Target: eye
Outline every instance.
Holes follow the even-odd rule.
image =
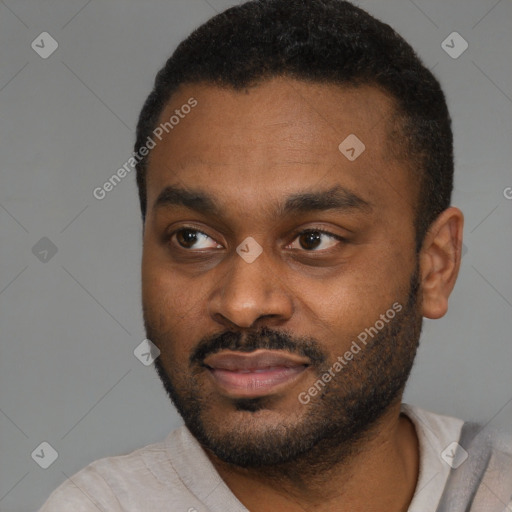
[[[326,250],[334,246],[338,243],[344,241],[343,237],[334,234],[323,230],[315,229],[308,230],[305,230],[299,233],[296,239],[299,243],[300,247],[294,247],[293,244],[286,248],[295,248],[304,249],[310,252],[321,252],[322,250]],[[324,241],[321,241],[323,237]]]
[[[324,230],[316,229],[309,229],[298,233],[295,239],[299,245],[290,244],[287,248],[296,249],[303,249],[309,252],[321,252],[329,249],[338,243],[344,241],[343,237],[334,234]],[[179,246],[184,249],[201,249],[222,248],[222,245],[219,244],[206,234],[198,229],[188,227],[184,227],[176,231],[169,236],[171,240],[175,238]]]
[[[179,246],[185,249],[197,249],[220,248],[222,247],[207,235],[205,233],[193,228],[182,228],[171,234],[170,239],[175,237]],[[208,244],[208,240],[212,240],[209,246]]]

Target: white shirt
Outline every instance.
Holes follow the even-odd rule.
[[[39,512],[179,512],[249,512],[223,481],[199,444],[187,428],[184,426],[171,432],[164,441],[146,446],[126,455],[103,458],[93,462],[60,485],[51,495]],[[408,512],[435,512],[445,489],[450,493],[449,476],[460,469],[451,468],[464,458],[464,450],[455,453],[451,443],[459,441],[463,420],[439,415],[402,403],[402,413],[409,417],[415,427],[419,441],[419,476],[415,492]],[[504,495],[499,499],[480,495],[479,507],[470,509],[485,512],[512,512],[512,500],[507,508],[508,501],[512,496],[512,444],[507,444],[506,453],[499,452],[505,471],[497,471],[502,475],[510,474],[510,489],[507,483],[497,482],[496,475],[487,478],[485,487],[494,487],[494,496]],[[477,494],[482,493],[479,485]]]

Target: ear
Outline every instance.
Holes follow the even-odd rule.
[[[420,263],[422,302],[422,313],[425,318],[438,319],[446,314],[448,307],[448,300],[456,281],[460,267],[462,247],[462,236],[464,220],[462,212],[458,208],[450,207],[440,214],[432,224],[425,237],[420,254]]]

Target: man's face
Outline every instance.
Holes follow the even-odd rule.
[[[151,152],[147,177],[147,202],[142,269],[143,310],[147,335],[162,352],[156,364],[163,383],[192,433],[220,459],[246,467],[290,461],[320,445],[349,446],[393,404],[397,404],[414,358],[421,327],[421,304],[417,301],[418,281],[413,222],[417,190],[413,174],[392,157],[392,145],[404,143],[390,138],[391,101],[374,87],[344,88],[279,78],[241,92],[200,84],[188,84],[175,93],[160,119],[165,122],[193,96],[198,103]],[[355,146],[353,137],[339,150],[340,143],[353,133],[366,147]]]

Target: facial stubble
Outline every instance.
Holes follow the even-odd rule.
[[[321,378],[333,364],[315,339],[297,339],[267,328],[251,334],[242,341],[240,333],[226,332],[199,344],[189,368],[165,367],[159,357],[155,362],[155,367],[165,389],[190,431],[203,447],[224,462],[238,467],[304,475],[305,468],[315,472],[344,462],[354,455],[372,428],[402,394],[413,364],[419,342],[422,324],[421,306],[418,301],[419,293],[419,270],[418,265],[410,280],[407,302],[401,311],[379,331],[325,387],[322,391],[307,404],[297,403],[297,414],[279,417],[280,421],[269,421],[264,412],[277,411],[280,404],[272,397],[232,400],[232,407],[240,421],[216,418],[214,392],[207,392],[198,377],[206,370],[197,362],[209,353],[225,348],[248,351],[258,348],[283,349],[310,357],[316,378]],[[176,342],[168,333],[162,334],[150,324],[145,311],[144,316],[147,336],[161,349]]]

